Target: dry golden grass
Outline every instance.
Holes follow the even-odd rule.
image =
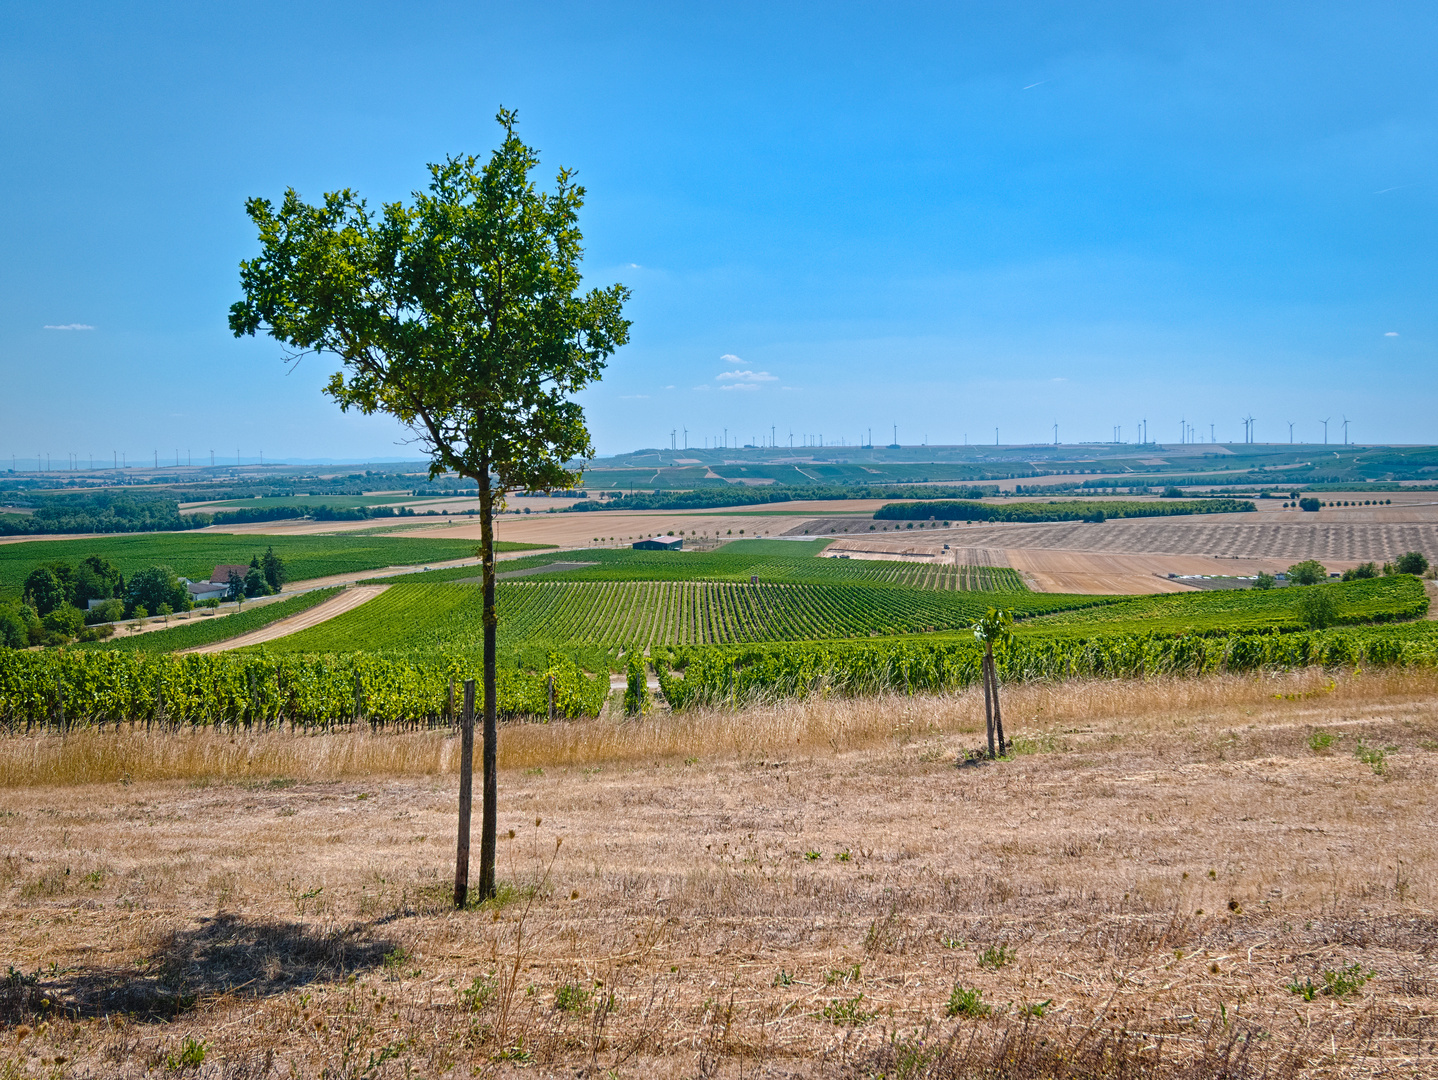
[[[205,1076],[729,1075],[778,1076],[1099,1076],[1421,1076],[1438,1074],[1433,996],[1438,993],[1433,787],[1438,775],[1438,679],[1417,673],[1308,674],[1007,688],[1006,717],[1021,752],[1005,763],[955,769],[957,755],[977,741],[981,712],[973,696],[820,701],[623,722],[511,726],[502,733],[500,868],[506,903],[459,914],[447,909],[454,826],[453,741],[436,734],[318,737],[109,734],[0,745],[0,949],[21,975],[0,990],[0,1076],[133,1076],[169,1074],[188,1038],[207,1043]],[[1373,977],[1349,995],[1294,995],[1285,988],[1356,967]],[[987,1016],[945,1016],[954,987],[980,992]]]

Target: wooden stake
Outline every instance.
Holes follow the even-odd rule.
[[[455,908],[462,909],[466,906],[468,888],[470,833],[472,798],[475,682],[471,679],[464,682],[464,703],[462,720],[458,836],[454,894]]]
[[[556,719],[555,688],[554,677],[552,673],[547,676],[547,690],[548,720],[552,722]]]

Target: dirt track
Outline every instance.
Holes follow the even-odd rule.
[[[350,588],[328,600],[302,612],[277,621],[252,632],[183,652],[206,653],[230,650],[263,643],[312,627],[363,604],[386,590],[389,585],[369,585]]]

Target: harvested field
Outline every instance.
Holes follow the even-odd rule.
[[[1007,1077],[1425,1076],[1437,1070],[1438,923],[1431,787],[1438,778],[1438,677],[1394,672],[1337,678],[1316,671],[1287,677],[1024,686],[1005,694],[1020,753],[1007,763],[956,770],[953,756],[979,739],[978,697],[835,700],[730,713],[505,728],[501,738],[500,905],[458,914],[447,911],[454,827],[454,740],[438,735],[248,736],[110,734],[0,743],[0,946],[17,971],[2,999],[10,1075],[63,1075],[141,1077],[203,1042],[206,1076],[275,1075],[968,1076],[997,1057]]]

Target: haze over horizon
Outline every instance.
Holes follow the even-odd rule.
[[[1429,70],[1438,39],[1430,6],[1218,5],[1178,12],[1137,4],[1035,5],[1019,13],[919,5],[821,7],[793,4],[657,11],[649,5],[408,5],[250,5],[245,14],[175,5],[12,8],[0,46],[4,282],[0,304],[0,455],[171,456],[367,459],[413,458],[393,421],[342,414],[319,390],[335,362],[307,357],[292,374],[269,339],[235,341],[225,325],[241,261],[258,250],[243,200],[352,187],[375,203],[404,197],[427,181],[426,163],[495,146],[499,105],[519,109],[520,135],[542,152],[541,183],[565,164],[589,187],[584,217],[589,281],[630,285],[633,339],[583,399],[600,455],[668,445],[674,428],[690,439],[811,436],[906,443],[1030,443],[1103,441],[1147,418],[1151,442],[1178,443],[1180,417],[1233,443],[1251,412],[1257,442],[1322,441],[1322,417],[1360,443],[1434,443],[1436,93]]]

